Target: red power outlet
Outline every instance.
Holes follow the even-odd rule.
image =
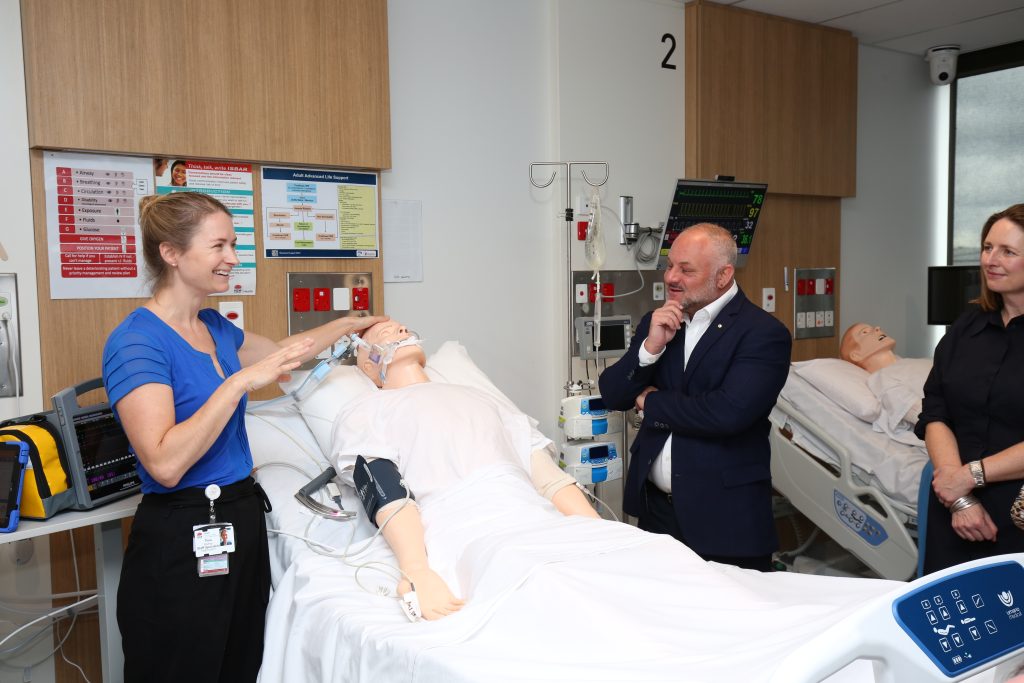
[[[369,290],[365,287],[356,287],[352,289],[352,310],[369,310]]]
[[[331,299],[330,290],[327,288],[315,288],[313,295],[313,307],[314,311],[331,311]]]
[[[310,289],[306,288],[295,288],[292,292],[292,304],[294,312],[308,312],[310,309]]]
[[[604,301],[609,302],[614,302],[615,298],[615,290],[614,283],[602,283],[601,288],[602,297]]]

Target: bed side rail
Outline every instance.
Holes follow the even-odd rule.
[[[852,463],[848,450],[814,424],[804,420],[792,404],[780,397],[776,406],[786,417],[811,433],[833,451],[838,460],[838,475],[818,459],[796,444],[773,422],[770,439],[772,447],[771,467],[773,486],[789,499],[791,503],[826,533],[882,577],[897,580],[905,580],[914,576],[917,568],[917,545],[907,529],[900,514],[913,516],[917,514],[911,507],[892,500],[875,486],[861,484],[854,479]]]

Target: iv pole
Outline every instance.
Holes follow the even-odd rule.
[[[566,223],[565,236],[566,260],[567,322],[567,361],[568,381],[565,388],[568,395],[574,383],[573,376],[573,307],[574,299],[571,285],[572,279],[571,254],[573,214],[571,184],[574,167],[580,167],[580,172],[585,182],[591,187],[596,188],[605,184],[609,177],[609,167],[608,162],[596,161],[577,161],[573,162],[534,162],[530,164],[530,183],[539,190],[551,185],[557,174],[558,168],[552,171],[550,176],[544,184],[539,184],[534,175],[534,168],[542,166],[553,166],[563,168],[566,172],[566,195],[564,217]],[[595,166],[602,166],[604,170],[604,178],[599,182],[592,182],[583,167],[588,165]]]

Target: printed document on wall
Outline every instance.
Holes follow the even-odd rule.
[[[137,220],[139,199],[153,190],[153,162],[151,158],[56,152],[45,152],[44,157],[44,176],[50,294],[51,299],[129,298],[149,296],[141,252],[141,243]]]
[[[261,186],[265,258],[375,258],[379,257],[378,177],[376,173],[357,172],[338,170],[263,167],[261,174]]]
[[[239,262],[231,271],[228,290],[212,296],[252,295],[256,293],[256,257],[252,168],[250,164],[224,161],[208,161],[162,158],[158,157],[153,159],[156,193],[161,195],[177,192],[201,192],[213,196],[225,205],[231,213],[236,237],[236,252]]]
[[[423,282],[422,237],[422,202],[403,200],[382,200],[382,229],[384,282]]]

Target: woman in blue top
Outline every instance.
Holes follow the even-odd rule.
[[[213,309],[202,308],[206,296],[228,290],[230,272],[238,263],[232,219],[224,204],[200,192],[145,197],[139,206],[143,254],[154,281],[152,298],[130,314],[109,336],[103,354],[103,376],[108,396],[137,457],[144,495],[133,523],[120,580],[117,611],[125,658],[125,681],[253,681],[257,675],[262,657],[265,610],[269,594],[269,563],[262,492],[249,475],[253,465],[244,423],[247,394],[279,379],[347,333],[364,330],[385,317],[343,318],[279,342],[238,329]],[[217,551],[203,557],[204,525],[211,525],[208,545]],[[221,540],[225,528],[234,548],[224,554]]]

